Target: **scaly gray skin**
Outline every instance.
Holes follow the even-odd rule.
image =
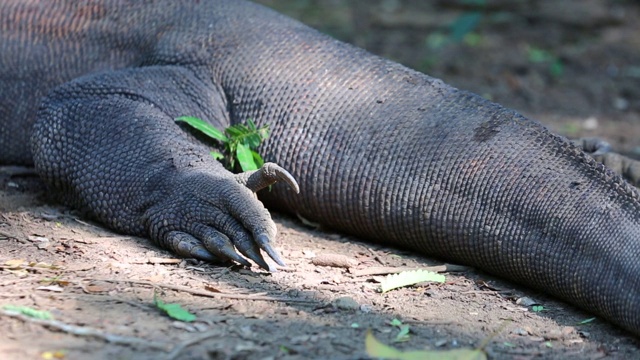
[[[221,128],[251,118],[271,125],[272,135],[260,150],[265,158],[289,169],[300,185],[300,194],[278,184],[262,198],[273,206],[349,233],[470,265],[546,291],[608,319],[640,335],[640,196],[631,186],[566,141],[511,110],[325,36],[301,24],[257,5],[236,1],[160,1],[151,6],[104,0],[79,8],[60,2],[11,0],[0,5],[0,143],[2,162],[27,163],[33,158],[38,172],[65,202],[84,210],[114,230],[145,236],[180,254],[208,260],[242,260],[232,249],[232,245],[262,266],[268,266],[258,255],[260,247],[277,259],[269,244],[275,238],[275,228],[267,212],[251,191],[288,174],[274,165],[252,176],[230,174],[208,155],[208,149],[173,122],[178,115],[198,116]],[[30,131],[39,98],[54,86],[72,80],[51,92],[41,105],[36,126]],[[23,143],[31,133],[32,154]]]

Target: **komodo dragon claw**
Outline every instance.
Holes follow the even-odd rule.
[[[268,163],[270,162],[264,164],[261,168],[257,170],[244,172],[236,175],[236,178],[238,182],[247,187],[254,192],[257,192],[262,189],[274,184],[278,181],[284,181],[292,189],[297,193],[299,193],[299,186],[293,176],[286,170],[274,163]]]

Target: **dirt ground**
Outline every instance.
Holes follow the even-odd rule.
[[[483,347],[490,359],[627,359],[640,357],[640,341],[629,334],[589,314],[540,293],[469,268],[447,267],[437,260],[414,256],[401,250],[374,245],[327,230],[309,228],[296,219],[274,213],[280,234],[277,247],[290,267],[273,273],[236,267],[226,268],[176,259],[170,253],[157,249],[147,240],[113,233],[50,200],[37,177],[4,167],[0,171],[0,305],[21,305],[51,312],[55,319],[38,321],[3,310],[0,314],[0,359],[366,359],[365,336],[369,328],[380,341],[404,349],[450,349]],[[618,151],[638,155],[640,144],[640,6],[634,1],[487,1],[388,1],[265,1],[261,1],[327,32],[516,109],[571,137],[598,135],[611,142]],[[377,292],[379,275],[397,268],[426,268],[444,272],[445,284],[425,284],[382,293]],[[179,304],[196,315],[196,320],[188,323],[170,319],[153,305],[154,293],[166,303]],[[409,336],[398,339],[399,328],[391,324],[395,318],[410,328]],[[534,311],[532,304],[543,305],[544,311]],[[366,272],[375,267],[378,273]]]

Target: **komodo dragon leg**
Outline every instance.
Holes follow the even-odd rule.
[[[215,87],[197,78],[194,72],[184,67],[159,66],[124,70],[81,78],[58,88],[45,101],[35,126],[32,146],[36,168],[48,183],[59,190],[65,202],[80,209],[116,230],[151,238],[155,243],[180,255],[215,262],[233,260],[250,267],[248,261],[234,251],[234,247],[263,268],[270,268],[260,253],[261,248],[278,264],[285,265],[270,244],[276,235],[276,227],[266,209],[252,192],[284,179],[297,191],[297,185],[291,176],[277,165],[268,163],[259,171],[237,175],[231,173],[209,155],[208,147],[198,143],[184,131],[180,131],[174,119],[182,115],[197,116],[219,127],[229,126],[224,97]]]

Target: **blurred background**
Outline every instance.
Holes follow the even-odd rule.
[[[599,136],[611,142],[618,151],[640,155],[640,2],[627,0],[430,0],[257,0],[261,3],[297,19],[327,34],[440,79],[456,87],[472,91],[544,123],[554,131],[570,137]]]

